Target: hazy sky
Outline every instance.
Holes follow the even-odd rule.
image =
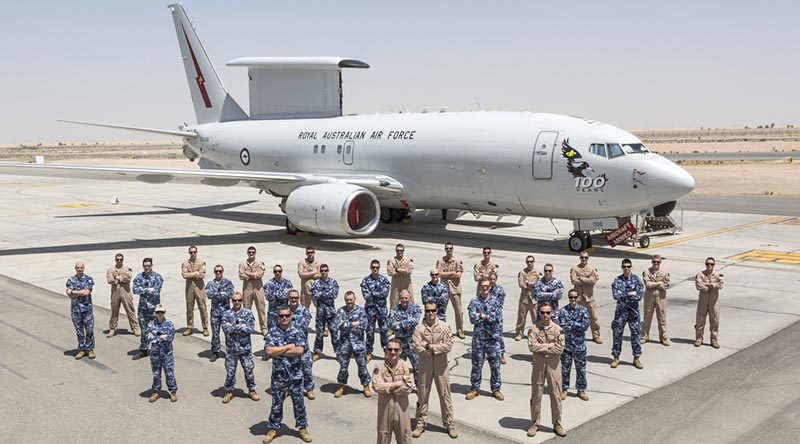
[[[369,62],[370,70],[345,70],[345,113],[387,112],[405,107],[412,111],[447,106],[450,111],[475,109],[478,101],[488,110],[526,110],[580,115],[629,129],[800,123],[800,1],[636,1],[570,2],[518,1],[445,2],[405,0],[401,2],[349,1],[246,1],[204,2],[187,0],[183,3],[226,86],[245,110],[249,109],[245,68],[225,68],[224,62],[240,56],[345,56]],[[194,122],[194,115],[167,1],[44,1],[14,2],[3,0],[0,4],[0,145],[47,141],[144,140],[140,134],[60,124],[55,119],[73,119],[173,129],[182,122]]]

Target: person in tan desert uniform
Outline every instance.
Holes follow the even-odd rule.
[[[257,260],[255,247],[251,246],[247,250],[247,259],[240,263],[238,271],[239,278],[243,281],[242,296],[243,294],[243,308],[250,310],[254,302],[258,315],[260,328],[263,337],[267,335],[267,323],[265,310],[266,306],[266,302],[263,291],[264,282],[263,278],[266,268],[265,264],[261,261]]]
[[[526,318],[530,316],[532,324],[535,323],[536,315],[536,302],[533,298],[533,288],[539,277],[538,272],[535,267],[535,257],[529,254],[526,258],[526,266],[518,274],[518,285],[521,289],[519,298],[515,340],[518,341],[522,340],[526,322]]]
[[[401,342],[393,337],[388,342],[386,350],[386,359],[374,368],[372,378],[372,385],[374,390],[378,395],[377,434],[377,444],[389,444],[393,433],[398,444],[411,444],[411,423],[409,413],[409,402],[408,395],[414,388],[414,379],[411,364],[407,361],[399,359],[401,351]]]
[[[643,272],[643,282],[645,286],[644,297],[644,314],[643,327],[641,337],[641,343],[644,344],[649,340],[649,334],[654,311],[657,318],[660,343],[665,346],[671,345],[666,334],[666,292],[670,285],[670,274],[661,268],[662,257],[659,255],[654,255],[651,261],[652,266]]]
[[[183,337],[193,334],[194,308],[197,302],[200,313],[203,331],[203,336],[209,336],[208,317],[208,313],[206,305],[206,295],[204,291],[205,285],[204,280],[206,273],[206,265],[204,261],[198,258],[198,251],[197,246],[193,245],[188,248],[189,259],[183,262],[181,268],[181,274],[185,282],[185,293],[187,326],[183,333]]]
[[[111,315],[107,337],[110,338],[116,335],[116,331],[118,324],[120,305],[124,308],[128,319],[129,325],[133,334],[138,337],[141,333],[132,300],[131,287],[131,281],[133,278],[133,273],[131,268],[124,265],[124,258],[123,254],[119,253],[115,255],[115,266],[111,267],[107,270],[106,277],[107,281],[111,286]]]
[[[311,246],[306,246],[306,258],[302,260],[298,263],[298,275],[301,281],[300,286],[301,304],[308,308],[312,304],[313,300],[311,293],[311,288],[313,281],[320,278],[320,262],[317,261],[315,257],[315,249]]]
[[[719,290],[723,288],[724,284],[724,276],[714,271],[715,261],[714,257],[710,257],[705,260],[705,270],[697,274],[695,280],[696,289],[699,291],[697,307],[695,328],[696,332],[696,339],[694,343],[695,348],[701,346],[705,328],[706,318],[707,316],[710,324],[711,346],[714,348],[719,348],[718,337],[718,332],[720,315],[719,300]]]
[[[448,431],[448,435],[452,438],[458,437],[455,425],[449,380],[448,354],[452,348],[453,342],[451,330],[448,324],[437,317],[438,306],[434,301],[429,301],[424,304],[425,311],[423,321],[415,327],[413,335],[413,344],[419,358],[419,376],[417,413],[417,425],[412,435],[415,439],[425,432],[427,420],[429,396],[434,382],[439,396],[440,407],[444,424]]]
[[[550,390],[550,396],[551,414],[554,433],[559,436],[566,436],[566,432],[561,424],[562,408],[562,381],[560,356],[564,350],[565,340],[565,335],[560,326],[552,322],[553,309],[549,302],[540,302],[538,306],[540,321],[534,324],[528,333],[528,346],[533,355],[533,367],[531,381],[532,390],[531,407],[531,416],[532,424],[527,432],[527,436],[532,437],[538,432],[541,409],[541,403],[545,380]]]
[[[492,251],[491,247],[483,247],[483,260],[474,265],[474,279],[477,285],[475,294],[476,296],[481,294],[481,282],[488,280],[491,273],[493,272],[498,273],[499,266],[491,259]]]
[[[600,328],[597,315],[597,309],[595,299],[593,292],[595,284],[599,281],[599,275],[595,267],[589,265],[589,253],[586,251],[581,251],[579,263],[571,268],[570,275],[571,281],[574,287],[578,291],[579,297],[578,303],[588,310],[593,341],[598,344],[602,344],[600,333]]]
[[[435,268],[440,269],[440,277],[448,286],[450,303],[454,310],[457,334],[460,339],[465,339],[463,327],[463,322],[461,278],[463,273],[463,262],[453,257],[453,244],[449,242],[444,245],[445,251],[445,256],[438,260]]]
[[[405,247],[401,244],[396,244],[396,256],[388,261],[388,274],[391,280],[390,299],[390,307],[393,307],[399,303],[399,295],[402,290],[408,290],[411,295],[411,302],[414,303],[411,275],[414,270],[414,261],[404,256]]]

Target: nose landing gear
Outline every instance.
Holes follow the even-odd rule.
[[[589,232],[583,231],[576,231],[571,233],[568,243],[570,250],[574,252],[579,252],[591,248],[593,244],[591,236]]]

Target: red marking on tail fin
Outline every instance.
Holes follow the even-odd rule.
[[[186,41],[188,47],[190,52],[197,75],[196,80],[197,84],[205,105],[208,108],[212,108],[212,104],[205,86],[205,81],[197,60],[185,30],[182,25],[182,28]]]

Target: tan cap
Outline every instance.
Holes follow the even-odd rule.
[[[161,312],[163,313],[167,311],[166,310],[163,304],[159,304],[155,307],[155,311],[156,313]]]

